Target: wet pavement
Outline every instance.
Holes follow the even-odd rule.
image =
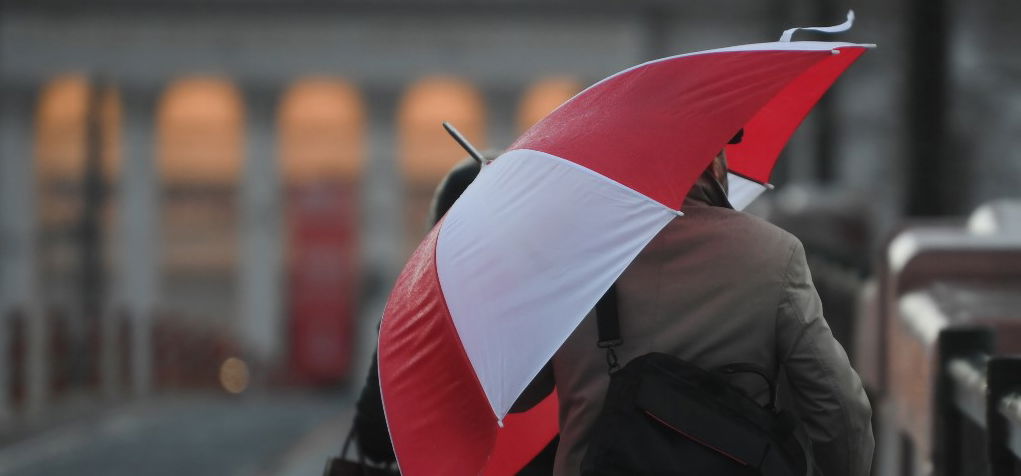
[[[20,440],[6,442],[0,449],[0,475],[23,476],[86,475],[119,476],[137,475],[234,476],[319,475],[327,457],[339,449],[351,419],[354,398],[344,393],[284,393],[237,396],[207,394],[163,396],[106,409],[63,425],[57,425]]]

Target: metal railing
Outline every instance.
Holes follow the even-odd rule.
[[[1017,437],[1021,429],[1021,414],[1018,407],[1021,388],[1021,357],[998,357],[979,352],[970,356],[954,358],[948,362],[944,370],[947,376],[949,396],[939,408],[938,420],[942,421],[943,432],[941,436],[944,454],[940,473],[948,476],[965,475],[1014,476],[1021,467],[1021,442]]]

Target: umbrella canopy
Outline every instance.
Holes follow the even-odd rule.
[[[416,249],[396,283],[385,310],[380,331],[379,366],[383,402],[397,458],[403,474],[479,474],[486,469],[501,423],[514,401],[636,255],[670,221],[683,214],[680,208],[691,185],[735,133],[744,128],[742,144],[727,147],[730,165],[736,177],[732,197],[751,195],[766,185],[776,159],[787,140],[822,94],[870,45],[827,42],[780,42],[738,46],[670,57],[635,66],[600,81],[571,99],[522,135],[503,155],[484,167],[475,181]]]

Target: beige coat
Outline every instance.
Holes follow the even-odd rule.
[[[814,447],[814,458],[825,476],[868,476],[874,444],[870,420],[871,410],[859,378],[824,320],[820,300],[812,283],[802,244],[791,234],[758,218],[723,207],[707,205],[713,189],[701,181],[691,192],[683,209],[685,216],[672,220],[617,280],[622,344],[616,351],[622,363],[651,351],[672,354],[706,368],[736,362],[755,362],[775,373],[785,372],[791,410],[797,412]],[[559,393],[561,438],[556,460],[555,475],[577,475],[587,446],[588,434],[600,410],[609,380],[604,352],[598,348],[595,314],[589,314],[552,359],[552,375]],[[763,400],[768,392],[764,383],[749,379],[746,390]],[[530,391],[543,387],[541,375]]]

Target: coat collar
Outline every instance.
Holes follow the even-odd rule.
[[[682,207],[692,206],[713,206],[734,209],[729,201],[722,185],[707,170],[698,178],[689,191]]]

